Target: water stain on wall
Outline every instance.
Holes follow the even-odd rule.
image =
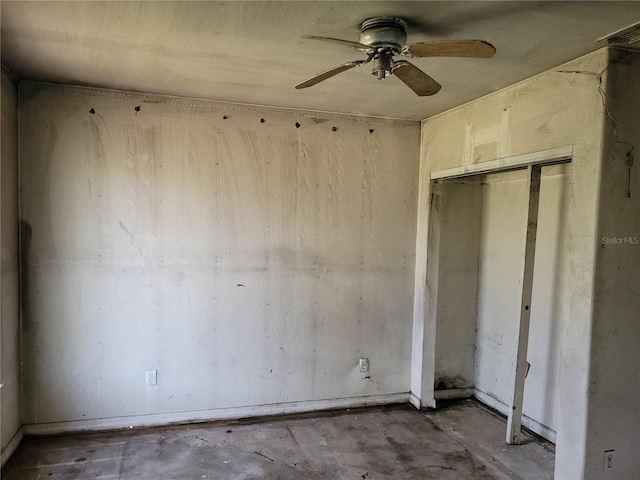
[[[31,317],[30,310],[30,284],[31,272],[30,268],[31,246],[33,231],[31,224],[21,218],[20,223],[20,299],[22,315],[22,321],[23,329],[28,331],[30,324]]]

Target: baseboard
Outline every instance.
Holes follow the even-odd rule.
[[[8,460],[18,447],[20,444],[24,436],[24,429],[21,427],[16,433],[10,441],[2,452],[0,458],[0,467],[3,467]]]
[[[114,430],[132,428],[163,426],[177,424],[195,423],[220,420],[229,420],[241,418],[270,416],[286,414],[302,413],[325,410],[371,406],[400,403],[407,403],[411,400],[409,392],[400,393],[344,398],[274,404],[243,407],[226,408],[196,411],[133,416],[37,424],[28,424],[23,426],[24,434],[29,435],[48,435],[75,432]]]
[[[523,414],[521,424],[528,429],[555,444],[557,435],[555,431],[535,420]],[[499,400],[476,388],[474,391],[474,395],[476,399],[506,416],[508,416],[509,410],[509,406]]]
[[[441,390],[434,390],[434,396],[435,400],[443,400],[462,399],[473,398],[475,390],[472,386],[468,388],[464,388]]]
[[[409,402],[411,405],[417,409],[421,409],[421,402],[419,397],[412,392],[410,392],[409,397]]]

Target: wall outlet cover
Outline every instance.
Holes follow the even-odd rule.
[[[156,369],[151,371],[146,371],[145,381],[145,385],[148,386],[153,386],[157,385],[157,373]]]
[[[606,472],[611,471],[614,467],[614,456],[615,450],[606,450],[608,451],[604,451],[604,471]]]
[[[360,368],[360,372],[368,372],[369,370],[369,359],[367,358],[360,358],[359,364]]]

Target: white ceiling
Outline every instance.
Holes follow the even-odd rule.
[[[256,104],[419,120],[484,95],[602,47],[596,39],[640,21],[640,1],[463,2],[345,1],[259,1],[197,2],[137,1],[1,2],[1,62],[18,78]],[[397,16],[409,22],[408,43],[455,39],[483,39],[496,47],[498,53],[491,59],[439,58],[410,59],[442,85],[442,90],[433,97],[418,97],[395,77],[377,81],[367,65],[347,71],[308,89],[295,90],[293,85],[346,61],[365,58],[364,54],[344,46],[300,38],[303,34],[358,40],[360,22],[374,16]]]

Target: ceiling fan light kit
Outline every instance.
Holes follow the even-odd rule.
[[[362,22],[359,42],[328,37],[310,36],[302,36],[304,38],[336,43],[367,53],[367,59],[352,61],[330,69],[296,85],[296,89],[308,88],[349,69],[372,62],[372,74],[381,80],[393,75],[397,77],[419,96],[435,95],[442,87],[427,74],[406,60],[395,60],[393,56],[400,55],[412,58],[421,57],[450,57],[491,58],[495,53],[495,48],[488,43],[480,40],[447,41],[407,44],[406,24],[402,19],[394,17],[375,17]]]

